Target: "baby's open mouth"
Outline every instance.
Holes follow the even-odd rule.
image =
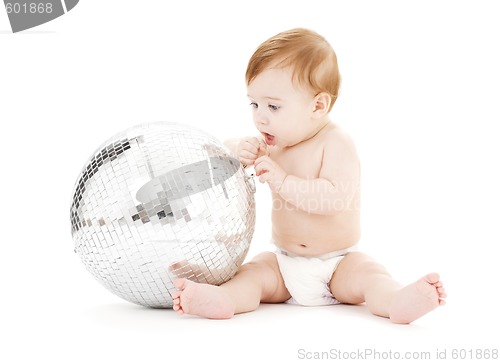
[[[264,136],[266,144],[270,146],[272,146],[276,145],[275,138],[276,137],[272,135],[264,132],[262,132],[263,137]]]

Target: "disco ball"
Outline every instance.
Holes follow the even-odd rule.
[[[173,307],[171,293],[176,290],[172,282],[180,276],[194,281],[218,285],[230,279],[241,265],[248,251],[255,226],[255,186],[240,164],[217,139],[202,131],[182,124],[161,122],[143,124],[123,131],[105,142],[89,159],[79,176],[75,187],[71,208],[72,235],[77,253],[90,273],[110,291],[128,301],[145,306],[160,308]]]

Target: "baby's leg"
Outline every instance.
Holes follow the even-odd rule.
[[[335,298],[344,303],[357,304],[364,302],[373,314],[389,318],[396,323],[409,323],[444,304],[446,295],[438,274],[429,274],[409,285],[404,287],[393,279],[387,272],[384,267],[377,263],[367,255],[356,252],[348,255],[341,261],[329,285]]]
[[[243,265],[232,279],[220,286],[196,283],[185,279],[177,279],[174,283],[179,290],[173,293],[173,308],[181,314],[186,313],[214,319],[223,319],[230,318],[235,314],[252,311],[256,309],[261,302],[277,303],[286,301],[290,296],[285,286],[274,253],[267,252],[257,256],[250,262]]]

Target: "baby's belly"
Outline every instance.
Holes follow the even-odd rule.
[[[347,211],[338,213],[331,215],[313,215],[300,211],[273,210],[272,216],[273,226],[273,239],[275,244],[280,248],[297,255],[310,256],[319,255],[338,250],[346,249],[355,245],[359,240],[360,236],[359,211]]]

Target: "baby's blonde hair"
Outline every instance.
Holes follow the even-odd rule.
[[[311,89],[314,95],[325,92],[331,96],[330,111],[337,98],[340,84],[340,76],[335,52],[325,38],[313,31],[301,28],[296,28],[276,35],[262,43],[250,58],[246,73],[246,82],[248,86],[262,71],[271,68],[283,68],[292,67],[292,79]]]

